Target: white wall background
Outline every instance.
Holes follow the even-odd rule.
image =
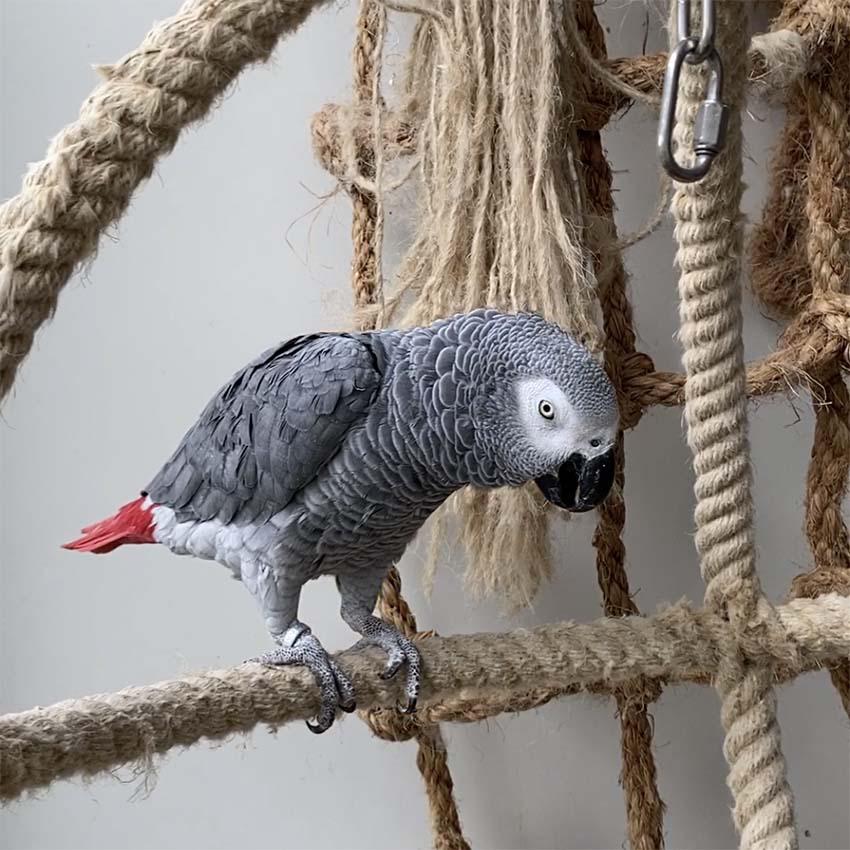
[[[188,133],[134,200],[130,213],[103,244],[95,263],[68,286],[55,319],[40,335],[0,421],[2,534],[0,710],[11,711],[239,662],[267,646],[263,625],[247,593],[214,564],[174,558],[153,547],[128,547],[107,558],[83,557],[59,549],[82,525],[108,514],[147,481],[216,388],[239,366],[265,347],[298,332],[338,326],[347,303],[349,209],[343,196],[325,205],[311,228],[309,216],[297,222],[332,184],[311,156],[307,120],[324,102],[346,98],[355,8],[349,1],[321,12],[277,51],[273,64],[247,72],[212,120]],[[173,754],[160,763],[157,787],[146,799],[128,771],[88,783],[66,782],[0,810],[0,847],[10,848],[427,848],[428,818],[411,745],[381,743],[354,717],[318,738],[296,723],[273,736],[259,729],[250,738]],[[477,848],[618,848],[625,838],[619,771],[618,725],[610,703],[578,696],[525,715],[446,729],[462,819]],[[2,197],[14,195],[27,164],[41,158],[50,137],[72,118],[96,81],[91,65],[118,58],[136,45],[151,23],[174,12],[176,0],[0,0]],[[628,441],[629,569],[642,609],[702,591],[691,539],[691,473],[678,410],[652,411]],[[669,689],[654,710],[657,754],[670,848],[733,848],[717,700],[708,689]],[[782,689],[780,715],[805,848],[850,848],[848,726],[824,674]],[[762,402],[752,413],[761,572],[768,591],[778,598],[809,560],[801,531],[803,485],[813,422],[805,398]],[[678,367],[671,233],[667,227],[629,252],[641,345],[662,369]],[[554,526],[561,569],[521,624],[600,615],[590,541],[593,517]],[[618,171],[620,224],[627,231],[639,226],[655,204],[654,120],[637,107],[605,139]],[[417,579],[423,556],[413,551],[403,566],[407,593],[423,624],[445,633],[510,628],[494,606],[464,600],[456,568],[441,571],[431,604],[424,599]],[[747,212],[758,215],[769,151],[782,117],[757,103],[747,118]],[[338,617],[336,592],[328,581],[305,592],[302,614],[332,650],[354,640]],[[644,3],[610,0],[599,9],[609,27],[612,54],[639,52],[643,35]],[[747,309],[747,355],[754,358],[768,351],[779,330],[750,304]],[[653,13],[648,48],[659,49],[664,39]],[[389,36],[389,51],[401,50],[398,22]]]

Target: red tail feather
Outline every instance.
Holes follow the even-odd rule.
[[[145,496],[141,497],[121,507],[113,516],[88,526],[82,529],[83,536],[71,542],[64,544],[62,548],[73,550],[87,551],[99,554],[107,553],[124,544],[154,543],[154,521],[150,506],[144,508]]]

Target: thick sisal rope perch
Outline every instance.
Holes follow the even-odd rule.
[[[36,331],[54,313],[59,295],[77,265],[94,254],[101,233],[124,213],[134,191],[151,174],[157,160],[172,150],[182,129],[206,115],[246,65],[267,60],[281,36],[294,31],[323,0],[191,0],[174,16],[153,28],[138,48],[116,64],[99,69],[106,80],[86,99],[77,121],[67,126],[54,140],[45,160],[35,166],[25,180],[21,193],[0,207],[0,400],[9,392],[19,365],[30,350]]]
[[[850,598],[831,593],[816,600],[798,599],[777,608],[774,628],[745,631],[736,638],[720,615],[682,603],[667,608],[653,617],[606,618],[587,624],[565,623],[506,633],[423,638],[419,643],[426,664],[422,698],[423,713],[438,703],[445,716],[451,716],[452,704],[461,703],[471,721],[507,710],[534,705],[534,691],[623,683],[641,674],[676,681],[702,679],[715,675],[720,661],[734,653],[752,664],[782,666],[789,676],[850,656]],[[54,780],[79,775],[88,776],[180,746],[248,731],[259,723],[274,727],[311,716],[318,709],[318,692],[308,673],[295,667],[273,671],[247,664],[238,667],[67,702],[0,717],[0,799],[12,799],[29,789],[47,786]],[[399,682],[381,680],[381,653],[346,651],[337,656],[357,687],[360,708],[393,705],[400,696]]]

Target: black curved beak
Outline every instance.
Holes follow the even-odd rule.
[[[587,459],[578,454],[573,454],[560,467],[557,474],[544,475],[535,480],[547,500],[564,509],[573,512],[586,512],[599,506],[609,494],[615,478],[615,452],[613,447],[603,454]]]

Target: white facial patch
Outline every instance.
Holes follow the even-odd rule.
[[[543,457],[551,457],[553,465],[557,465],[575,452],[588,459],[609,450],[616,437],[616,429],[600,429],[598,425],[584,421],[558,386],[548,379],[541,377],[527,377],[519,380],[516,385],[518,408],[524,432],[531,447]]]
[[[526,378],[518,381],[516,388],[518,396],[518,408],[524,431],[531,446],[544,456],[551,456],[555,464],[570,454],[577,446],[575,439],[578,422],[574,411],[561,389],[546,378]]]

